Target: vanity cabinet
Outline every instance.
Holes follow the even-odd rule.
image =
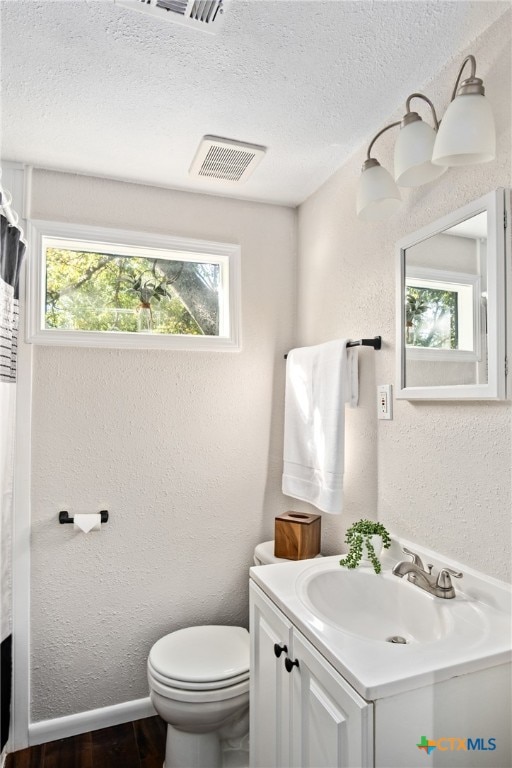
[[[250,590],[251,612],[251,691],[250,712],[251,768],[370,768],[373,764],[373,705],[360,697],[274,605],[259,588],[252,584]]]
[[[251,659],[250,730],[250,768],[420,768],[428,763],[431,768],[502,768],[512,765],[510,725],[512,718],[511,706],[512,668],[507,655],[500,664],[437,680],[432,676],[420,686],[405,690],[402,686],[372,701],[365,700],[325,658],[259,586],[250,582]],[[435,747],[427,756],[424,751],[427,742]],[[265,566],[265,579],[270,566]]]

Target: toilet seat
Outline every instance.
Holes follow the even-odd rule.
[[[148,681],[151,690],[170,700],[195,704],[199,704],[211,702],[219,702],[240,696],[244,694],[248,694],[250,682],[249,677],[244,680],[233,685],[208,689],[201,688],[190,690],[172,686],[171,684],[163,683],[154,677],[148,663]]]
[[[154,681],[164,686],[189,691],[210,691],[228,688],[248,680],[250,651],[249,634],[245,628],[228,626],[208,625],[181,629],[164,636],[153,645],[148,658],[148,673]]]
[[[150,659],[148,659],[148,674],[151,674],[152,679],[157,681],[164,685],[185,690],[214,690],[228,687],[244,681],[249,678],[249,670],[233,677],[220,680],[193,682],[185,681],[169,677],[158,672],[153,666]]]

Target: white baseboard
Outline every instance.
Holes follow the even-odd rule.
[[[156,714],[149,697],[87,711],[63,717],[36,722],[29,725],[29,745],[31,746],[96,730],[152,716]]]

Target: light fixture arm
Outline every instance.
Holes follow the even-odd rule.
[[[468,55],[464,60],[460,68],[451,97],[451,101],[453,101],[457,95],[467,95],[472,94],[485,95],[485,91],[483,85],[483,81],[479,78],[476,77],[476,58],[472,55]],[[470,76],[461,82],[459,93],[457,94],[461,77],[465,66],[469,62],[471,66]]]
[[[423,100],[430,106],[432,113],[436,132],[439,128],[439,123],[435,109],[435,108],[431,100],[423,94],[418,92],[419,93],[413,93],[409,95],[406,101],[406,115],[411,113],[410,107],[410,103],[413,98],[419,98]]]
[[[401,121],[391,123],[382,129],[374,136],[369,145],[367,152],[367,161],[371,159],[371,151],[377,139],[384,133],[390,129],[401,124]]]

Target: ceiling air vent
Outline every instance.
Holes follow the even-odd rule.
[[[265,154],[266,148],[261,146],[250,144],[213,136],[204,136],[189,170],[189,174],[196,177],[232,183],[240,183],[245,181],[252,173]]]
[[[119,5],[126,8],[147,13],[157,18],[181,24],[212,33],[217,32],[222,19],[226,4],[225,0],[113,0]]]

